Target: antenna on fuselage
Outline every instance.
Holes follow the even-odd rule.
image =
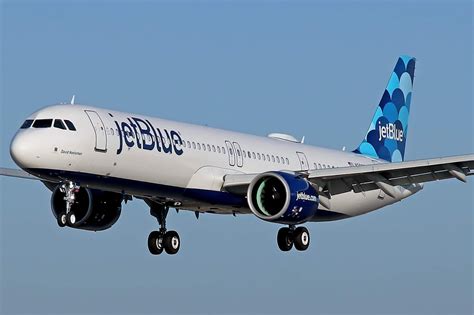
[[[305,136],[303,136],[300,143],[303,144],[304,144],[305,138]]]
[[[72,105],[76,104],[75,103],[75,95],[73,95],[71,100],[70,103]]]

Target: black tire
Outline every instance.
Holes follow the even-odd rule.
[[[292,231],[288,228],[282,228],[278,231],[277,238],[277,242],[278,246],[281,251],[288,251],[292,249],[293,245],[293,238]]]
[[[67,222],[66,217],[66,213],[61,213],[57,215],[57,223],[59,227],[65,227]]]
[[[294,234],[294,244],[296,249],[300,251],[305,251],[309,247],[310,241],[310,235],[308,230],[304,227],[299,227],[295,229]]]
[[[70,227],[74,227],[77,222],[77,218],[73,212],[71,210],[66,216],[66,224]]]
[[[149,234],[148,241],[148,248],[151,254],[156,255],[160,255],[163,251],[163,237],[161,233],[157,231],[154,231]]]
[[[175,231],[168,231],[165,235],[163,241],[163,246],[167,254],[173,255],[177,253],[179,251],[180,247],[180,239],[178,233]]]

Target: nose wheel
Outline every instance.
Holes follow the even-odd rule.
[[[59,190],[64,194],[64,198],[63,198],[66,203],[66,211],[58,214],[57,218],[57,222],[60,227],[68,226],[73,227],[76,223],[76,217],[72,209],[76,199],[76,193],[80,191],[80,186],[75,183],[70,181],[66,181],[60,185]]]
[[[304,227],[300,227],[296,228],[293,226],[288,227],[290,228],[284,227],[279,230],[277,236],[277,244],[281,251],[290,251],[293,246],[299,251],[305,251],[309,246],[310,242],[310,238],[309,231]]]
[[[148,241],[148,248],[151,254],[155,255],[159,255],[164,251],[168,254],[173,255],[179,252],[180,246],[180,239],[179,234],[175,231],[167,231],[166,226],[166,219],[169,209],[169,207],[165,205],[159,205],[153,204],[150,208],[150,214],[155,217],[160,225],[160,229],[157,231],[153,231],[149,234]]]

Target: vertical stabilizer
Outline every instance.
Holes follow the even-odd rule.
[[[352,152],[356,153],[382,159],[391,162],[399,162],[404,160],[406,139],[407,139],[408,122],[414,77],[415,65],[415,58],[408,56],[400,56],[391,75],[389,81],[374,115],[369,128],[364,139],[357,149]]]

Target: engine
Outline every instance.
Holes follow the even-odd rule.
[[[307,180],[294,174],[282,172],[269,172],[258,175],[250,184],[247,193],[247,198],[251,211],[258,217],[266,221],[287,224],[299,224],[307,221],[314,216],[318,208],[319,203],[319,199],[316,191]]]
[[[109,228],[119,219],[121,212],[122,195],[115,193],[85,188],[81,187],[78,192],[75,193],[75,201],[71,208],[76,216],[76,222],[73,228],[95,231],[101,231]],[[51,199],[51,206],[53,214],[57,218],[59,214],[66,212],[66,206],[65,195],[58,186],[53,191]]]

